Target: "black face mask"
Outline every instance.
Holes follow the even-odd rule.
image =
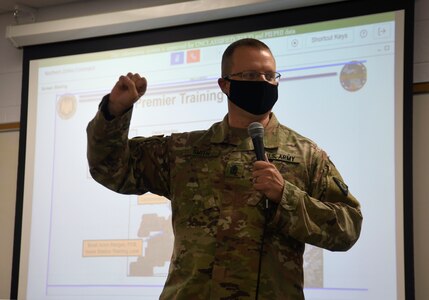
[[[230,101],[242,109],[252,114],[257,115],[261,115],[266,113],[270,111],[276,102],[278,98],[278,85],[274,85],[269,83],[265,81],[251,81],[233,80],[229,79],[230,83],[230,93],[228,97]]]

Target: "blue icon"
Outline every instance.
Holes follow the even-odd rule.
[[[172,53],[171,54],[170,61],[171,65],[183,64],[184,62],[184,52],[174,52]]]

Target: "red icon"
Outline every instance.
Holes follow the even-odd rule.
[[[187,51],[187,63],[195,63],[200,61],[200,49],[196,49],[198,50],[191,50]]]

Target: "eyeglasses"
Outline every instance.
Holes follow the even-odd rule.
[[[240,72],[227,75],[222,78],[226,79],[230,79],[230,77],[236,76],[241,78],[242,80],[253,81],[259,81],[261,77],[265,80],[271,83],[278,83],[280,79],[281,75],[280,73],[276,72],[267,72],[247,71],[242,71],[244,72]]]

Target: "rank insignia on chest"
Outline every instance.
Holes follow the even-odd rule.
[[[227,164],[225,171],[225,176],[228,177],[234,177],[239,178],[243,177],[244,169],[244,164],[241,162],[229,161]]]

